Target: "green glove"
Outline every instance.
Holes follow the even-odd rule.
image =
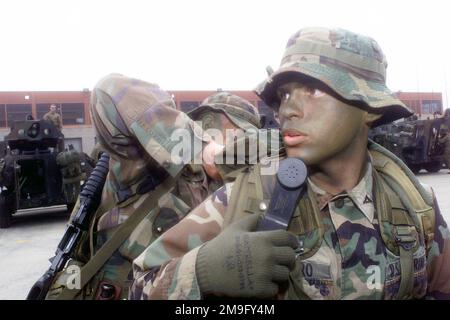
[[[256,227],[259,215],[252,215],[232,224],[215,238],[203,245],[198,252],[196,264],[196,276],[201,291],[204,296],[210,295],[232,297],[273,298],[278,293],[279,288],[287,284],[289,273],[295,266],[295,249],[298,245],[297,238],[292,234],[284,230],[252,232]]]

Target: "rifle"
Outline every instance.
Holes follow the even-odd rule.
[[[28,293],[27,300],[44,300],[48,292],[58,273],[63,270],[68,260],[73,256],[76,249],[80,244],[83,234],[87,232],[101,201],[102,190],[109,170],[109,155],[103,152],[100,158],[80,193],[80,204],[78,209],[72,220],[67,227],[64,235],[57,247],[54,257],[50,259],[51,265],[41,278],[36,282]]]

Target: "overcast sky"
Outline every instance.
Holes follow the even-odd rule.
[[[388,86],[393,90],[443,92],[445,109],[450,91],[450,51],[450,24],[447,1],[430,0],[424,1],[367,1],[363,0],[315,1],[252,1],[234,0],[220,1],[128,0],[124,1],[74,0],[49,1],[0,0],[0,91],[39,90],[80,90],[93,87],[102,76],[115,72],[157,83],[166,90],[213,90],[220,88],[227,90],[250,90],[266,76],[265,66],[278,67],[287,39],[300,28],[307,26],[319,26],[340,27],[371,36],[380,44],[388,59]]]

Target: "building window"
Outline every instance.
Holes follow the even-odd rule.
[[[186,113],[198,107],[201,104],[197,101],[181,101],[180,103],[180,107],[181,111],[185,112]]]
[[[425,100],[423,101],[422,102],[422,112],[426,114],[432,114],[435,112],[441,112],[441,101],[437,100]]]
[[[62,119],[64,125],[78,125],[83,124],[85,123],[84,104],[82,103],[63,103],[61,107]]]
[[[6,106],[4,104],[0,104],[0,127],[4,127],[8,126],[6,124]]]
[[[32,108],[31,104],[7,104],[6,106],[7,122],[8,126],[12,125],[14,121],[25,121],[27,116],[32,114]]]

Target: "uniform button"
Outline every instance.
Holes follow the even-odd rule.
[[[171,164],[169,160],[165,160],[163,163],[163,167],[166,169],[168,169],[169,168]]]
[[[336,200],[335,204],[336,208],[340,209],[341,208],[344,206],[344,199],[340,198],[341,199]]]

